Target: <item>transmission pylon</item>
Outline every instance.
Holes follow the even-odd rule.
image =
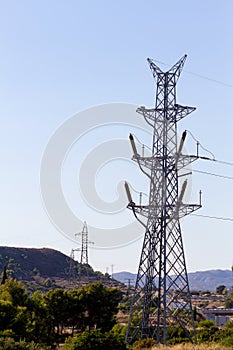
[[[69,278],[70,282],[74,279],[76,275],[75,266],[75,251],[76,251],[80,250],[78,248],[76,249],[71,249],[70,257],[69,262]]]
[[[95,243],[90,241],[89,242],[88,235],[88,230],[86,221],[84,221],[84,223],[83,228],[81,233],[75,234],[77,235],[81,235],[81,250],[80,248],[81,254],[80,263],[83,264],[88,264],[88,245],[93,244]]]
[[[134,154],[133,158],[138,164],[143,173],[150,179],[149,205],[138,205],[133,202],[128,184],[125,184],[129,202],[128,208],[132,210],[135,216],[145,227],[145,234],[131,308],[126,337],[127,342],[131,343],[138,338],[152,338],[165,345],[168,340],[174,336],[173,332],[177,325],[181,326],[189,340],[195,342],[195,330],[186,265],[179,219],[201,207],[201,202],[197,204],[189,204],[183,203],[187,183],[186,179],[181,186],[178,181],[182,169],[198,158],[198,155],[186,155],[182,153],[186,132],[183,133],[179,143],[177,139],[177,122],[195,110],[194,107],[181,106],[176,103],[176,85],[186,58],[186,54],[168,72],[163,72],[152,60],[148,59],[149,66],[157,83],[155,103],[155,108],[149,110],[142,106],[136,111],[143,116],[145,120],[152,128],[152,151],[149,157],[138,154],[134,138],[130,134],[130,140]],[[138,215],[142,215],[145,219],[139,219]]]

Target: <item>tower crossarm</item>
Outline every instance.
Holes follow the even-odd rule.
[[[197,109],[194,107],[184,106],[176,104],[174,105],[176,106],[174,106],[176,110],[176,120],[177,122],[185,117]]]
[[[153,109],[147,109],[143,106],[142,106],[138,108],[137,108],[136,112],[142,115],[143,115],[143,116],[145,120],[149,125],[153,127],[154,126],[155,118],[155,111],[154,107]]]
[[[183,68],[187,55],[185,55],[174,65],[173,65],[167,73],[169,73],[173,76],[175,76],[175,81],[176,83],[178,79]],[[152,59],[148,58],[147,60],[150,68],[152,72],[154,78],[160,79],[159,78],[160,75],[164,75],[164,72],[156,65]]]
[[[154,122],[159,122],[163,123],[164,120],[161,112],[163,112],[163,108],[158,108],[148,109],[143,106],[141,106],[135,111],[142,115],[147,123],[152,127],[154,127]],[[167,109],[167,110],[172,117],[171,118],[172,121],[176,121],[177,122],[196,110],[196,108],[195,107],[187,106],[183,106],[178,104],[174,104],[174,105]]]
[[[175,205],[166,206],[166,219],[182,218],[183,217],[190,214],[195,211],[201,208],[203,206],[200,204],[187,204],[181,203],[183,204],[179,204],[179,206]],[[136,214],[141,215],[147,218],[157,212],[162,210],[163,208],[161,207],[149,205],[138,205],[133,202],[132,202],[128,204],[127,208],[132,210]]]
[[[178,171],[182,169],[188,165],[192,163],[198,159],[199,157],[196,155],[179,155],[179,156],[176,162],[176,170]]]
[[[178,171],[180,170],[193,162],[199,158],[197,155],[180,155],[177,157],[176,155],[172,157],[167,157],[168,166],[169,166],[172,171],[175,167]],[[161,169],[163,162],[164,158],[162,157],[143,157],[138,154],[132,157],[132,160],[136,161],[141,167],[145,167],[150,170],[157,170]]]
[[[139,165],[141,167],[145,167],[150,170],[153,169],[162,167],[161,166],[162,158],[160,157],[143,157],[139,155],[134,155],[132,158],[132,160],[136,161]]]
[[[202,207],[202,205],[200,204],[181,204],[179,210],[179,218],[181,218],[192,213],[193,212],[194,212]]]

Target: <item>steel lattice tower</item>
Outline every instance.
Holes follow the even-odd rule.
[[[75,235],[81,235],[82,239],[81,244],[82,242],[81,249],[81,254],[80,263],[83,264],[88,264],[88,245],[90,244],[94,244],[94,242],[89,241],[88,238],[88,230],[86,221],[84,221],[82,232]]]
[[[75,251],[79,251],[78,247],[77,249],[71,249],[71,251],[69,261],[69,278],[70,282],[74,279],[76,275],[75,266]]]
[[[183,203],[187,180],[184,181],[180,190],[178,181],[180,172],[183,168],[198,158],[198,155],[182,155],[182,147],[187,133],[184,132],[178,146],[177,135],[177,122],[192,112],[195,108],[176,104],[176,85],[186,58],[186,54],[168,72],[163,72],[152,60],[148,59],[149,66],[157,83],[155,109],[138,108],[137,112],[143,115],[146,122],[151,126],[153,133],[152,155],[148,157],[138,155],[132,134],[130,139],[134,154],[133,158],[138,164],[140,168],[150,179],[149,205],[136,205],[132,200],[128,185],[126,182],[126,190],[129,200],[128,208],[132,210],[137,219],[144,225],[146,229],[131,308],[126,338],[127,342],[131,343],[138,338],[155,338],[157,342],[165,344],[171,338],[175,325],[181,325],[190,340],[195,342],[195,331],[189,286],[179,219],[184,216],[200,208],[202,204],[187,204]],[[138,213],[146,218],[146,225],[138,217]]]

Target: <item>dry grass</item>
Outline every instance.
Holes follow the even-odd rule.
[[[215,344],[206,345],[206,344],[195,345],[191,344],[176,344],[178,345],[169,346],[163,347],[165,346],[155,346],[151,349],[154,350],[159,350],[157,349],[164,350],[229,350],[229,347],[223,347],[219,345]]]

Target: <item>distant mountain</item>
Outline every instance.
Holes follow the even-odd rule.
[[[206,271],[198,271],[193,273],[189,273],[188,275],[190,287],[191,290],[204,290],[215,291],[217,286],[224,285],[229,289],[233,284],[233,272],[230,270],[208,270]],[[130,283],[132,285],[135,283],[137,275],[129,272],[123,271],[124,272],[114,273],[113,277],[123,283],[128,284],[130,280]]]
[[[47,248],[38,249],[34,248],[20,248],[0,246],[0,277],[5,265],[7,269],[7,275],[21,281],[31,290],[40,289],[47,290],[53,288],[69,288],[99,280],[102,280],[104,284],[122,288],[121,283],[134,285],[136,279],[136,274],[124,271],[118,273],[114,273],[113,277],[116,281],[103,276],[100,272],[95,272],[90,265],[82,265],[64,254],[56,250]],[[190,290],[207,290],[214,291],[218,285],[224,285],[229,289],[233,284],[233,272],[230,270],[211,270],[207,271],[200,271],[189,274]]]
[[[190,289],[197,290],[208,290],[212,291],[216,290],[216,287],[220,285],[225,285],[228,289],[232,287],[233,285],[233,272],[230,270],[223,270],[217,269],[219,270],[196,271],[198,272],[190,273],[188,274],[190,286]]]
[[[121,271],[123,272],[113,273],[114,280],[115,279],[127,285],[130,283],[132,285],[134,285],[135,284],[137,275],[126,271]]]

